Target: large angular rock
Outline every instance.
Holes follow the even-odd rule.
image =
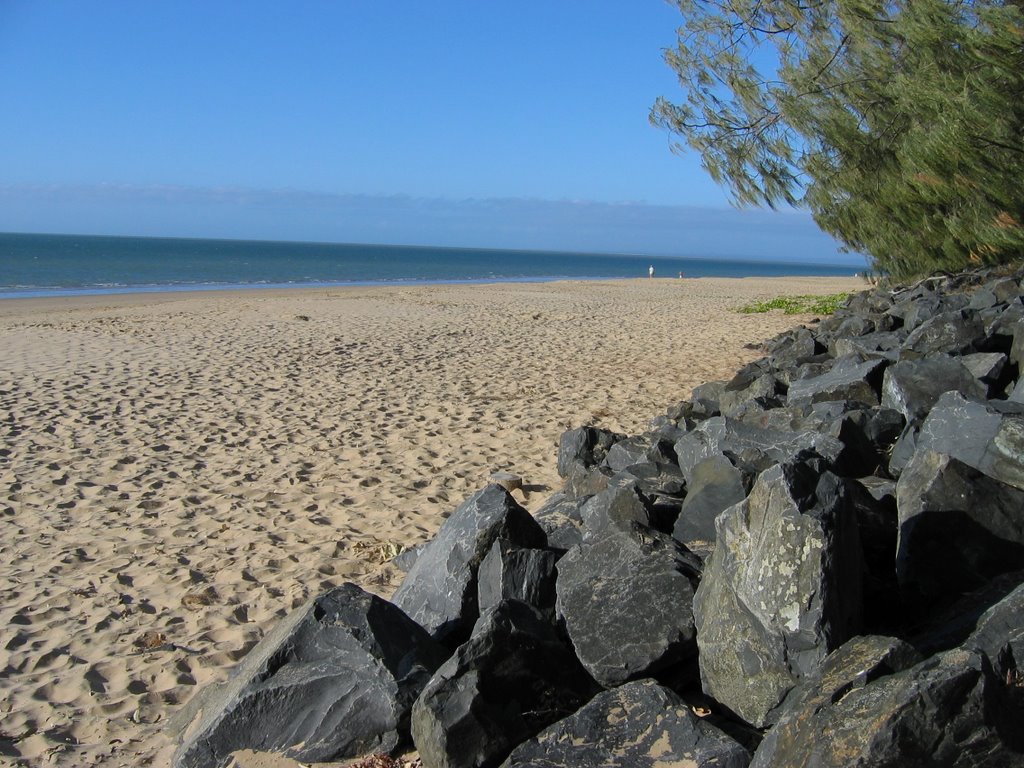
[[[578,657],[590,674],[604,686],[618,685],[628,680],[652,675],[692,658],[696,651],[692,601],[701,566],[699,559],[665,534],[634,524],[630,530],[612,527],[570,551],[558,563],[556,612],[563,620]]]
[[[580,509],[589,497],[575,498],[563,492],[557,492],[547,499],[544,504],[533,513],[534,518],[544,531],[550,548],[561,550],[567,550],[582,540],[583,525]]]
[[[997,480],[1024,490],[1024,405],[1010,402],[990,401],[986,403],[969,401],[958,393],[950,392],[941,396],[922,425],[916,440],[916,449],[926,449],[949,455]]]
[[[770,730],[755,752],[754,765],[763,768],[770,766],[806,765],[816,739],[823,739],[822,728],[832,726],[831,718],[822,714],[851,691],[861,689],[882,677],[908,669],[921,661],[921,657],[913,647],[895,638],[880,636],[859,636],[852,639],[828,656],[823,662],[819,672],[796,688],[788,698],[778,723]],[[871,734],[864,733],[865,740]]]
[[[1024,764],[1021,743],[1020,712],[1004,683],[995,676],[986,658],[976,652],[957,649],[927,659],[912,667],[875,679],[832,690],[824,685],[808,697],[804,705],[788,712],[757,750],[751,765],[757,768],[790,768],[794,766],[900,768],[907,766],[1011,766]]]
[[[998,677],[1020,687],[1024,680],[1024,619],[1024,582],[980,616],[974,630],[964,643],[965,648],[981,651],[989,658]]]
[[[179,718],[187,726],[173,760],[174,768],[210,768],[226,765],[233,750],[246,749],[279,752],[302,761],[324,761],[392,750],[408,732],[408,717],[413,701],[446,654],[426,632],[396,607],[352,584],[345,584],[317,598],[281,621],[249,652],[226,683],[204,689]]]
[[[693,768],[746,768],[751,757],[739,743],[698,716],[674,693],[651,680],[640,680],[602,693],[573,715],[556,723],[517,747],[503,764],[502,768],[664,768],[674,766]]]
[[[584,539],[600,534],[611,526],[623,530],[630,530],[632,523],[639,523],[646,526],[650,524],[649,514],[635,483],[628,482],[612,487],[590,498],[580,509],[584,528]]]
[[[909,334],[904,343],[904,357],[911,352],[924,356],[939,352],[954,355],[983,350],[977,348],[984,344],[985,332],[983,324],[975,312],[957,309],[939,314],[923,322]]]
[[[1024,569],[1024,491],[1002,483],[947,455],[920,448],[897,483],[899,530],[896,571],[905,602],[923,612],[938,603],[947,603],[1002,573]]]
[[[839,461],[845,450],[844,444],[833,436],[811,429],[795,431],[760,427],[746,422],[716,416],[703,422],[676,442],[675,448],[680,468],[687,482],[692,481],[692,472],[698,463],[712,456],[729,454],[758,471],[776,463],[788,461],[800,455],[812,453],[833,464]]]
[[[743,475],[725,456],[719,455],[703,460],[695,466],[687,495],[673,529],[672,537],[705,560],[714,548],[716,534],[715,521],[720,514],[730,507],[746,498],[747,488]]]
[[[988,389],[957,359],[943,354],[912,360],[901,361],[889,367],[883,376],[881,406],[900,412],[908,422],[916,422],[924,418],[942,395],[949,391],[955,391],[972,400],[984,400]]]
[[[830,371],[818,376],[792,381],[788,393],[788,402],[792,405],[824,401],[843,400],[861,403],[870,406],[877,406],[879,402],[879,392],[883,373],[887,362],[879,359],[863,360],[859,354],[855,354],[836,359]]]
[[[843,481],[812,463],[801,462],[774,466],[759,476],[746,500],[730,508],[718,518],[716,547],[708,561],[694,602],[703,689],[757,728],[772,723],[785,694],[803,678],[814,673],[823,658],[859,630],[861,619],[861,552],[854,512],[849,508]]]
[[[719,403],[720,411],[723,416],[736,417],[749,410],[761,410],[779,405],[780,401],[779,397],[783,389],[778,380],[773,374],[764,373],[740,388],[733,389],[728,386],[721,392]]]
[[[477,602],[477,569],[495,541],[501,537],[515,545],[530,548],[545,548],[546,536],[537,522],[500,486],[492,484],[471,496],[445,521],[435,538],[426,545],[393,597],[393,602],[428,631],[436,639],[455,644],[467,635],[478,615]]]
[[[530,606],[514,600],[502,602],[482,615],[471,636],[435,673],[412,708],[412,737],[426,767],[433,768],[486,768],[500,764],[514,747],[552,723],[573,713],[599,690],[570,651],[557,636],[552,626]]]
[[[553,618],[555,597],[555,565],[559,557],[555,551],[518,547],[503,539],[498,539],[481,563],[478,572],[478,605],[481,613],[507,599],[515,599],[534,607],[544,615]]]
[[[579,464],[586,468],[599,464],[603,461],[608,450],[624,436],[592,426],[586,426],[566,431],[560,438],[557,465],[557,470],[560,477],[567,478],[573,465]]]

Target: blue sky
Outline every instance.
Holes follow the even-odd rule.
[[[334,2],[82,2],[0,0],[0,230],[570,249],[681,255],[737,255],[822,261],[848,261],[805,214],[730,210],[726,194],[708,179],[695,156],[677,157],[669,151],[671,137],[647,123],[648,109],[658,95],[680,95],[674,76],[661,60],[661,49],[673,44],[679,11],[662,0],[426,3],[341,0]]]

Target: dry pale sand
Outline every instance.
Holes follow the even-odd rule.
[[[349,579],[387,596],[398,583],[394,568],[378,563],[382,543],[416,544],[431,537],[447,513],[498,469],[523,475],[528,488],[518,497],[532,510],[558,485],[555,464],[558,437],[565,428],[592,423],[633,434],[701,382],[726,377],[758,352],[744,347],[810,318],[737,314],[733,308],[757,297],[863,289],[853,278],[651,280],[193,294],[0,301],[0,764],[167,766],[172,749],[165,721],[203,685],[222,678],[276,619],[318,592]]]

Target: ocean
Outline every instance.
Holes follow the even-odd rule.
[[[646,277],[651,265],[657,277],[749,276],[854,275],[858,267],[718,258],[674,257],[481,249],[261,241],[22,234],[0,234],[0,298],[251,288],[521,281],[548,281],[562,279],[609,279]]]

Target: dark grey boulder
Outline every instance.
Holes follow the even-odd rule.
[[[425,544],[421,544],[403,549],[398,555],[391,559],[390,563],[401,571],[407,573],[415,563],[422,551]]]
[[[795,431],[759,427],[746,422],[722,417],[715,417],[706,420],[676,443],[675,448],[680,468],[688,483],[692,480],[692,472],[698,463],[709,457],[727,454],[758,471],[779,462],[784,462],[805,454],[815,454],[834,466],[846,450],[844,444],[833,436],[811,429]]]
[[[478,615],[477,602],[477,568],[497,539],[502,538],[513,544],[530,548],[544,548],[547,542],[543,529],[513,498],[504,488],[493,484],[470,496],[444,523],[435,538],[426,545],[393,597],[393,602],[428,631],[436,639],[455,644],[467,635]]]
[[[819,354],[823,349],[817,342],[813,334],[806,328],[801,326],[790,331],[783,332],[765,345],[765,352],[771,361],[774,368],[792,368],[805,362]]]
[[[861,689],[882,677],[911,668],[923,659],[912,646],[896,638],[873,635],[866,635],[853,638],[826,657],[817,673],[797,687],[788,698],[777,724],[769,731],[755,752],[753,765],[762,768],[773,766],[806,765],[817,740],[825,737],[821,729],[832,726],[830,707],[853,690]]]
[[[478,605],[481,613],[507,599],[515,599],[530,605],[546,616],[554,618],[556,564],[559,554],[550,550],[518,547],[499,537],[481,563],[478,572]]]
[[[901,475],[897,487],[899,530],[896,571],[905,603],[924,612],[939,603],[949,603],[960,595],[978,587],[998,574],[1024,569],[1024,491],[1002,483],[947,455],[921,448]]]
[[[900,768],[907,766],[946,766],[953,768],[983,766],[1011,766],[1024,764],[1021,743],[1020,713],[1004,683],[995,676],[986,658],[978,653],[959,649],[933,656],[909,668],[867,682],[831,690],[824,686],[810,695],[804,705],[788,712],[757,750],[751,765],[757,768],[789,768],[793,766]]]
[[[912,352],[920,356],[925,356],[935,353],[958,355],[980,350],[977,346],[983,346],[985,338],[984,325],[974,311],[952,310],[932,317],[922,323],[907,336],[903,346],[905,358]]]
[[[898,357],[899,350],[906,338],[906,333],[899,331],[881,331],[857,337],[841,337],[836,339],[832,346],[834,356],[838,358],[853,355],[857,355],[865,359],[876,358],[894,359]]]
[[[963,647],[984,652],[991,662],[998,677],[1018,687],[1024,686],[1024,582],[980,616],[974,630],[964,643]],[[1021,697],[1024,701],[1024,692]]]
[[[719,415],[719,403],[720,397],[727,383],[723,381],[711,381],[693,388],[691,395],[692,408],[691,413],[694,419],[704,419]]]
[[[557,465],[558,476],[568,477],[572,465],[578,463],[585,467],[589,467],[602,463],[609,449],[624,436],[594,426],[585,426],[564,432],[560,438]]]
[[[547,499],[532,515],[546,534],[548,547],[560,550],[567,550],[582,540],[583,523],[580,509],[589,497],[575,498],[563,492],[557,492]]]
[[[407,734],[409,713],[413,701],[446,654],[426,632],[396,607],[350,583],[322,595],[283,619],[247,654],[226,683],[205,688],[179,716],[184,731],[173,761],[174,768],[210,768],[226,765],[233,750],[248,749],[277,752],[302,761],[324,761],[393,750]]]
[[[503,764],[502,768],[666,768],[673,766],[692,768],[746,768],[751,757],[739,743],[695,714],[678,695],[650,680],[641,680],[601,693],[573,715],[554,724],[517,747]]]
[[[652,462],[675,463],[675,456],[670,442],[652,434],[625,438],[614,444],[608,451],[603,463],[615,473],[636,464]]]
[[[710,457],[698,463],[693,471],[690,487],[672,532],[674,538],[700,557],[705,560],[714,548],[716,535],[715,520],[723,511],[744,499],[748,493],[744,475],[724,455]]]
[[[870,632],[891,633],[901,626],[905,618],[897,584],[895,565],[898,535],[898,518],[895,482],[875,477],[866,477],[847,484],[850,502],[856,516],[864,563],[864,629]]]
[[[609,526],[624,530],[630,530],[633,523],[639,523],[646,526],[650,524],[649,514],[635,483],[627,482],[612,487],[590,498],[580,509],[584,528],[584,540],[604,532]]]
[[[777,709],[788,691],[804,677],[814,673],[823,658],[860,629],[862,609],[862,556],[855,517],[848,504],[844,481],[813,463],[801,462],[775,466],[761,473],[746,500],[726,510],[718,519],[716,546],[707,563],[693,604],[700,651],[700,670],[704,690],[757,728],[773,722]]]
[[[959,358],[962,365],[970,371],[971,375],[989,387],[996,387],[1001,384],[1005,386],[1004,374],[1008,361],[1007,355],[999,352],[980,352],[965,355]]]
[[[680,502],[685,494],[686,481],[678,465],[652,461],[648,461],[641,463],[633,464],[616,473],[609,481],[609,487],[628,482],[634,483],[644,494],[678,498]]]
[[[779,405],[783,388],[777,378],[772,373],[763,373],[744,386],[733,389],[728,384],[719,397],[719,410],[723,416],[736,417],[749,410],[761,410]]]
[[[503,602],[482,614],[470,638],[434,674],[413,706],[411,725],[413,740],[425,766],[432,768],[486,768],[500,764],[514,747],[554,722],[573,713],[599,690],[549,623],[533,608],[515,600]]]
[[[939,398],[922,425],[916,441],[917,448],[931,450],[951,456],[1004,483],[1024,490],[1024,404],[997,401],[977,402],[968,400],[958,393],[950,392]]]
[[[692,658],[696,651],[692,601],[701,566],[699,559],[665,534],[635,524],[628,530],[608,526],[602,534],[569,551],[558,563],[556,608],[582,664],[598,682],[605,686],[618,685],[628,680],[654,675]]]
[[[818,376],[793,381],[790,386],[787,397],[789,404],[794,405],[816,402],[838,400],[852,401],[870,406],[877,406],[879,402],[879,393],[883,373],[887,364],[884,360],[875,359],[863,360],[859,353],[836,359],[830,370]]]
[[[983,400],[987,395],[987,388],[957,359],[943,354],[912,360],[903,360],[889,367],[883,378],[881,406],[901,413],[908,422],[920,421],[926,416],[942,394],[949,391],[955,391],[972,400]]]
[[[575,462],[571,465],[562,490],[572,498],[585,498],[596,494],[606,489],[610,478],[613,473],[610,469],[604,466],[585,466],[579,462]]]

